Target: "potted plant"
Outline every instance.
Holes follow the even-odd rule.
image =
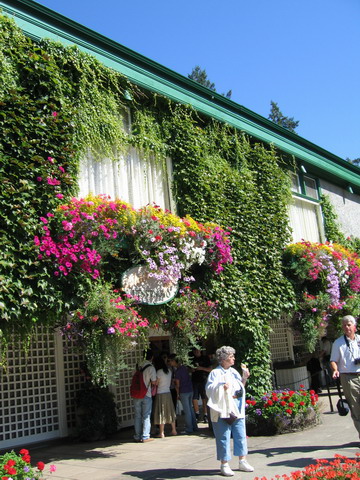
[[[316,425],[319,419],[318,405],[318,395],[312,390],[305,390],[302,385],[299,391],[287,390],[275,390],[265,394],[260,397],[253,397],[246,400],[246,414],[247,430],[248,434],[253,436],[272,435],[291,432],[304,429]]]

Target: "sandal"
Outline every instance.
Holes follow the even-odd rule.
[[[164,438],[165,436],[165,434],[160,434],[156,435],[156,438]]]

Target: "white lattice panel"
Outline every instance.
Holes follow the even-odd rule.
[[[271,324],[272,331],[270,334],[270,345],[272,362],[274,363],[294,359],[292,334],[289,328],[288,320],[286,318],[282,318],[279,320],[274,320]]]
[[[131,379],[136,367],[137,359],[142,358],[143,346],[139,345],[125,356],[125,363],[127,364],[127,368],[120,371],[118,381],[116,385],[111,387],[111,391],[115,394],[115,402],[117,406],[117,412],[119,423],[119,428],[127,427],[133,424],[134,411],[133,406],[133,402],[129,394]]]
[[[81,365],[84,361],[84,357],[76,352],[71,343],[64,336],[63,341],[63,361],[64,365],[63,376],[63,382],[66,422],[69,433],[75,431],[76,427],[76,396],[85,382],[85,378],[81,373]]]
[[[0,420],[1,424],[0,433],[0,444],[2,448],[58,437],[60,428],[59,421],[59,409],[57,393],[56,357],[54,335],[40,329],[37,335],[33,336],[27,354],[21,351],[19,343],[14,341],[8,348],[7,356],[7,369],[0,372]]]

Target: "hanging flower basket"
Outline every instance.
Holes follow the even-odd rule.
[[[348,314],[358,315],[360,304],[360,259],[356,253],[352,252],[338,244],[307,242],[298,242],[285,247],[283,258],[284,272],[287,278],[292,282],[296,298],[296,309],[293,316],[293,327],[301,333],[306,347],[310,352],[314,351],[318,339],[325,333],[330,321],[336,324],[339,317]]]

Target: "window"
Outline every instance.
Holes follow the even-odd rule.
[[[162,165],[151,158],[146,160],[140,156],[134,148],[130,148],[129,153],[121,157],[117,162],[109,159],[95,160],[93,156],[89,154],[81,162],[79,180],[80,196],[84,197],[90,193],[97,195],[102,194],[108,194],[112,199],[119,198],[129,203],[135,208],[139,208],[150,203],[154,202],[161,207],[174,211],[174,207],[171,196],[170,186],[172,171],[171,159],[167,159],[166,165]]]
[[[289,208],[289,220],[292,231],[292,242],[298,242],[304,240],[315,242],[321,242],[324,237],[323,221],[322,219],[321,208],[319,204],[319,197],[317,180],[299,171],[299,174],[291,173],[293,197],[293,202]]]
[[[319,199],[317,184],[315,179],[304,175],[303,179],[305,194],[307,196],[315,199]]]
[[[135,209],[154,202],[162,208],[175,211],[175,206],[171,196],[172,163],[169,157],[163,165],[152,158],[145,159],[136,149],[131,147],[127,153],[120,155],[117,161],[105,158],[97,161],[90,153],[80,161],[79,188],[79,197],[84,197],[90,193],[96,195],[105,194],[114,199],[118,198],[130,203]],[[131,121],[129,112],[123,112],[123,123],[125,131],[130,132]]]
[[[291,186],[293,192],[308,197],[318,200],[319,199],[318,184],[316,179],[307,175],[304,175],[301,171],[297,174],[291,171],[292,188]]]
[[[323,229],[320,206],[319,204],[295,197],[292,204],[289,209],[289,219],[292,232],[292,242],[298,242],[304,240],[315,242],[322,242],[323,233],[322,235]]]

